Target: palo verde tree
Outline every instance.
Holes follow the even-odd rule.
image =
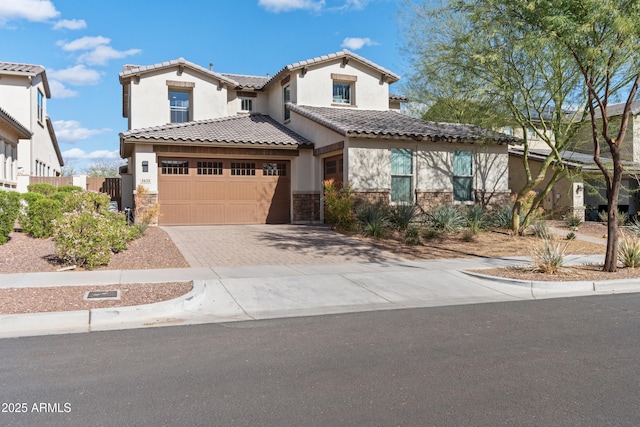
[[[569,148],[577,131],[588,116],[588,97],[583,87],[578,68],[570,54],[558,46],[558,41],[540,38],[525,22],[513,21],[506,15],[502,16],[493,1],[451,0],[436,8],[431,1],[404,0],[407,46],[413,60],[413,74],[407,87],[408,97],[433,107],[422,117],[429,120],[465,122],[487,127],[510,126],[522,129],[523,169],[527,182],[517,193],[513,209],[512,231],[522,234],[533,214],[558,180],[569,173],[562,159],[561,152]],[[531,141],[527,129],[533,129],[538,139],[543,141],[548,153],[539,170],[531,170],[529,160]],[[529,206],[523,211],[525,198],[544,183]]]
[[[587,96],[587,104],[591,127],[594,160],[605,178],[608,207],[608,235],[604,271],[614,272],[617,268],[618,226],[618,200],[623,170],[621,155],[621,144],[625,137],[632,103],[635,99],[640,79],[640,0],[485,0],[472,2],[485,5],[488,21],[498,17],[513,22],[537,36],[543,41],[556,46],[572,58],[573,67],[577,69]],[[621,98],[626,101],[620,121],[611,121],[608,116],[608,105]],[[608,169],[601,158],[602,147],[607,147],[612,161],[612,169]]]

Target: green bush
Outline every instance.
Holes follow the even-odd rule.
[[[91,269],[97,266],[109,264],[111,256],[111,243],[106,233],[103,232],[106,220],[104,216],[94,212],[75,212],[66,213],[55,223],[56,229],[54,240],[55,253],[64,263],[79,266],[86,266]]]
[[[0,190],[0,244],[4,244],[8,241],[9,235],[14,228],[16,220],[20,211],[20,194],[16,192],[11,192]]]
[[[125,250],[128,242],[140,236],[139,230],[135,227],[131,227],[127,225],[126,217],[123,213],[109,212],[105,216],[105,228],[103,231],[108,239],[111,250],[115,253]]]
[[[351,230],[354,224],[353,213],[353,208],[354,202],[352,193],[349,186],[338,189],[333,180],[324,181],[324,199],[326,220],[337,229],[342,230]]]
[[[69,213],[74,211],[83,212],[94,212],[105,215],[109,210],[110,197],[107,194],[90,191],[84,191],[80,192],[72,192],[64,199],[62,208],[63,212]]]
[[[640,266],[640,239],[635,236],[629,236],[623,235],[620,239],[618,249],[618,259],[625,267],[632,268],[636,268]]]
[[[49,197],[53,200],[54,200],[58,201],[63,207],[66,202],[67,198],[71,196],[71,192],[60,191]]]
[[[62,214],[61,205],[58,201],[43,197],[33,200],[26,208],[25,215],[22,216],[21,223],[24,231],[37,238],[47,238],[53,236],[54,230],[53,221],[59,218]]]
[[[33,201],[46,198],[43,194],[39,193],[32,192],[22,193],[21,197],[26,203],[28,205],[32,203]]]
[[[404,241],[406,244],[415,245],[420,245],[422,244],[420,236],[420,231],[417,227],[413,226],[410,226],[406,229],[405,234]]]
[[[72,185],[64,185],[66,186],[62,186],[58,187],[58,192],[70,193],[73,192],[77,191],[81,192],[85,190],[81,187]]]
[[[451,233],[456,232],[463,228],[466,223],[466,219],[463,213],[457,206],[451,205],[442,205],[429,212],[426,215],[429,226],[437,230],[443,231],[447,233]]]
[[[583,221],[581,217],[576,215],[572,215],[568,217],[567,216],[566,220],[568,227],[573,227],[577,228]]]
[[[406,203],[399,203],[391,208],[389,211],[389,222],[399,230],[407,230],[411,223],[414,221],[418,214],[418,210],[416,206],[412,204]]]
[[[512,225],[513,213],[513,204],[511,203],[492,210],[489,214],[489,222],[491,226],[502,229],[510,229]]]
[[[43,195],[49,197],[57,192],[58,192],[58,188],[52,184],[46,183],[36,183],[32,184],[29,184],[27,187],[28,192],[38,193]]]

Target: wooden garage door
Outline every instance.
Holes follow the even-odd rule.
[[[159,195],[160,213],[159,224],[164,225],[248,224],[290,223],[290,161],[284,161],[245,159],[234,160],[224,159],[203,159],[159,158]]]

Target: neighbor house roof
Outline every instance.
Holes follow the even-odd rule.
[[[401,95],[390,93],[389,94],[389,98],[391,101],[402,102],[408,102],[408,98],[405,97]]]
[[[622,115],[626,103],[620,103],[618,104],[612,104],[607,106],[607,116],[612,117]],[[640,100],[632,102],[630,112],[631,110],[631,115],[636,115],[640,113]],[[596,118],[600,118],[602,117],[600,109],[596,109]]]
[[[44,66],[39,65],[19,63],[0,62],[0,74],[9,75],[21,75],[25,76],[32,77],[42,74],[42,78],[45,90],[45,94],[47,98],[51,98],[51,94]]]
[[[266,86],[275,81],[277,81],[286,74],[292,71],[305,68],[309,66],[329,62],[338,59],[342,59],[345,61],[354,60],[366,65],[377,71],[391,83],[400,80],[400,76],[382,67],[367,59],[345,49],[339,52],[329,54],[289,64],[284,67],[275,74],[265,85]]]
[[[17,132],[20,138],[24,138],[29,139],[33,134],[28,128],[23,125],[4,110],[0,107],[0,124],[5,124],[12,128],[13,130]]]
[[[560,154],[563,164],[571,168],[576,168],[588,172],[601,172],[593,159],[593,154],[582,153],[570,150],[562,150]],[[528,153],[528,158],[535,161],[544,161],[551,152],[551,149],[530,149]],[[626,173],[637,173],[640,169],[640,164],[630,161],[621,161]],[[509,146],[509,154],[513,156],[520,157],[524,157],[524,147],[519,147]],[[600,156],[600,158],[603,164],[608,165],[612,165],[612,158]]]
[[[268,116],[255,114],[256,115],[245,115],[159,126],[132,130],[120,133],[121,147],[121,154],[124,155],[124,142],[150,142],[179,143],[183,142],[209,144],[230,144],[267,145],[289,147],[295,147],[304,146],[313,147],[313,143],[292,131]]]
[[[504,143],[519,142],[518,138],[472,125],[434,122],[428,122],[393,111],[364,110],[345,108],[319,107],[304,106],[288,103],[290,110],[322,125],[346,137],[409,139],[439,141],[480,141],[491,140],[498,143]]]

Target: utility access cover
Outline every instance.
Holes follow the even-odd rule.
[[[108,291],[90,291],[86,293],[84,299],[87,300],[120,300],[120,290],[110,290]]]

